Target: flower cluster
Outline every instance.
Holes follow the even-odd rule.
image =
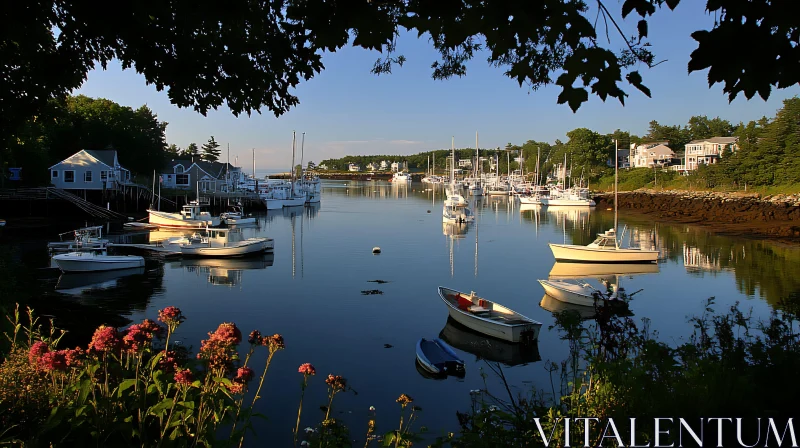
[[[162,357],[159,361],[159,367],[166,371],[172,371],[177,369],[186,362],[186,354],[185,350],[170,350],[168,351],[164,351]]]
[[[264,341],[264,338],[258,330],[253,330],[250,334],[248,340],[248,342],[252,345],[263,345]]]
[[[121,344],[121,340],[119,334],[115,328],[101,325],[95,332],[89,345],[89,349],[98,352],[108,352],[119,348]]]
[[[210,337],[215,338],[229,344],[234,345],[238,345],[242,340],[242,336],[241,332],[238,328],[234,323],[222,323],[215,332],[209,335]]]
[[[305,363],[299,366],[298,372],[302,374],[308,376],[317,374],[316,373],[316,371],[313,365],[309,363]]]
[[[168,306],[158,312],[158,320],[166,324],[173,331],[178,325],[186,319],[179,308],[172,306]]]
[[[30,347],[28,354],[29,363],[36,368],[45,371],[66,371],[68,367],[78,367],[81,363],[82,352],[80,349],[51,351],[46,343],[42,341],[38,341]]]
[[[37,341],[30,347],[28,355],[29,363],[34,366],[38,365],[39,359],[50,350],[46,342],[41,341]]]
[[[38,361],[38,364],[40,368],[46,371],[66,371],[67,367],[66,350],[60,350],[58,351],[51,351],[44,353]]]
[[[123,336],[122,340],[124,349],[129,352],[138,352],[145,348],[152,341],[152,333],[148,332],[139,324],[135,324],[130,326],[127,330],[123,332]]]
[[[206,361],[210,370],[217,370],[230,371],[233,367],[233,361],[236,354],[236,346],[241,342],[242,338],[241,331],[232,323],[222,323],[215,332],[209,334],[209,339],[201,341],[201,348],[196,358]]]
[[[334,392],[343,391],[346,387],[346,379],[341,376],[329,374],[325,382]]]
[[[277,351],[281,350],[285,348],[285,344],[283,336],[279,334],[275,334],[271,336],[264,337],[263,345],[267,345],[271,354]]]
[[[184,386],[190,386],[194,380],[192,372],[190,369],[182,369],[184,370],[179,370],[175,372],[174,378],[175,382],[179,385]]]
[[[242,367],[237,370],[236,376],[231,380],[231,384],[226,386],[231,394],[238,394],[243,393],[246,389],[246,384],[254,378],[255,372],[251,368],[247,367]]]
[[[405,394],[401,394],[399,398],[395,402],[400,403],[403,408],[405,408],[408,404],[413,402],[412,398]]]

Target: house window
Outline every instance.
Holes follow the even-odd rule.
[[[52,170],[52,178],[58,178],[58,173],[60,173],[56,170]]]
[[[65,170],[64,173],[64,182],[69,183],[73,183],[75,180],[75,171],[73,170]]]
[[[102,181],[107,181],[108,176],[108,172],[104,170],[100,172],[101,180]]]
[[[85,172],[84,173],[84,182],[92,182],[93,177],[92,172],[93,171],[87,171]]]
[[[189,175],[187,174],[179,174],[177,175],[176,176],[176,185],[186,186],[189,185]]]

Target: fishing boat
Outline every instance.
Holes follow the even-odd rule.
[[[110,256],[105,253],[87,252],[71,252],[53,256],[53,260],[62,272],[93,272],[135,268],[144,267],[144,258],[140,256],[128,255]]]
[[[538,280],[544,289],[547,295],[563,302],[584,306],[594,306],[597,301],[603,300],[603,296],[601,295],[600,291],[585,282],[571,282],[564,280],[542,280]],[[617,298],[615,292],[610,299],[613,300]]]
[[[229,210],[225,212],[220,215],[220,223],[228,225],[242,225],[257,224],[257,218],[251,216],[245,216],[243,209],[241,205],[229,206]]]
[[[399,171],[395,173],[390,181],[394,183],[401,183],[410,182],[411,180],[411,175],[408,173],[403,171]]]
[[[448,307],[449,314],[455,320],[471,329],[487,335],[514,343],[537,341],[542,324],[519,313],[493,302],[477,296],[474,291],[468,294],[444,287],[438,287],[438,294]]]
[[[439,338],[429,339],[421,338],[416,345],[416,355],[418,364],[433,375],[449,375],[464,376],[465,372],[464,361],[459,358],[452,348]]]
[[[109,241],[108,239],[103,238],[103,226],[90,226],[77,229],[72,231],[59,234],[60,241],[48,243],[48,250],[52,253],[79,252],[86,251],[106,251]]]
[[[164,243],[164,247],[175,247],[176,251],[185,256],[216,257],[236,257],[272,251],[274,247],[274,240],[270,238],[244,238],[240,228],[207,228],[204,236],[197,235],[169,240]]]
[[[202,229],[210,226],[215,226],[219,225],[220,221],[219,217],[212,217],[209,212],[202,210],[202,207],[207,204],[202,204],[198,201],[193,201],[183,206],[179,213],[171,213],[148,209],[149,219],[149,223],[161,227],[176,228]]]

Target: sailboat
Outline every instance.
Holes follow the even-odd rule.
[[[470,195],[475,196],[483,196],[484,190],[481,181],[480,167],[481,167],[479,154],[478,137],[478,132],[476,132],[476,165],[474,170],[475,176],[475,181],[470,185],[469,190]]]
[[[296,134],[293,130],[292,154],[291,182],[287,198],[282,199],[283,207],[303,206],[306,201],[306,196],[304,192],[298,191],[295,188],[295,161],[296,139]]]
[[[444,202],[443,209],[443,222],[448,223],[465,223],[474,221],[474,216],[472,212],[469,208],[466,199],[457,191],[455,180],[455,165],[454,136],[451,144],[452,158],[451,166],[450,187],[447,192],[447,198]]]
[[[645,250],[639,247],[633,247],[621,248],[617,237],[618,221],[618,150],[617,143],[615,140],[615,166],[614,203],[614,228],[597,235],[596,239],[588,246],[548,243],[557,261],[570,261],[604,263],[629,263],[656,262],[660,252],[656,250]]]

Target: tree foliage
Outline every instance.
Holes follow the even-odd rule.
[[[266,109],[278,116],[299,103],[292,89],[324,69],[321,56],[349,45],[382,52],[372,69],[375,74],[387,73],[406,59],[396,53],[397,36],[404,31],[428,37],[441,58],[432,64],[432,77],[439,80],[467,74],[466,62],[479,54],[520,84],[534,89],[554,83],[562,89],[557,101],[575,110],[592,95],[624,101],[630,86],[650,95],[637,68],[657,65],[648,40],[648,19],[662,8],[676,9],[680,0],[622,0],[620,10],[610,10],[602,0],[592,12],[582,0],[537,0],[525,2],[454,0],[443,3],[414,0],[379,1],[347,0],[277,0],[268,2],[249,0],[117,4],[111,9],[96,1],[84,2],[45,0],[38,2],[12,2],[3,9],[4,36],[0,49],[0,96],[0,129],[18,128],[27,118],[41,114],[49,99],[61,98],[82,84],[90,70],[117,58],[125,69],[133,68],[160,91],[166,88],[171,102],[180,107],[190,107],[203,114],[224,104],[236,115]],[[689,71],[709,69],[709,84],[721,82],[731,98],[741,91],[749,98],[757,93],[766,99],[772,87],[785,88],[800,81],[797,15],[788,2],[752,1],[743,8],[738,0],[709,0],[706,7],[717,18],[715,28],[691,34],[698,44],[689,64]],[[623,19],[635,16],[636,30],[627,30]],[[760,51],[741,53],[741,48],[754,46]]]
[[[214,136],[211,136],[207,142],[202,145],[202,154],[200,155],[201,159],[206,161],[213,162],[217,161],[221,153],[219,149],[220,144],[216,142]]]
[[[190,157],[199,156],[200,154],[198,147],[196,143],[191,143],[181,152],[181,156],[188,157]]]

